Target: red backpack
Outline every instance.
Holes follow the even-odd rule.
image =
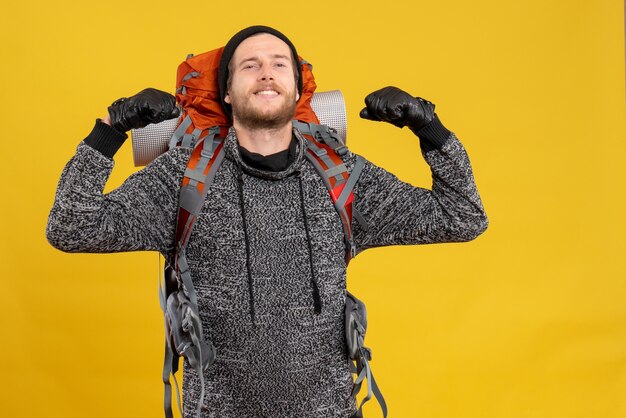
[[[224,141],[231,123],[221,105],[218,84],[218,70],[223,47],[195,56],[190,54],[177,70],[176,99],[183,110],[169,144],[170,149],[179,146],[193,149],[181,185],[176,231],[176,251],[166,264],[164,285],[160,286],[161,305],[165,316],[166,348],[163,376],[165,387],[165,416],[172,418],[170,374],[176,383],[178,406],[182,411],[176,378],[179,357],[184,356],[200,377],[202,387],[196,410],[196,417],[199,417],[205,394],[203,372],[215,361],[215,350],[212,344],[203,337],[196,296],[187,263],[185,251],[194,224],[199,214],[207,192],[224,157]],[[348,150],[336,131],[320,123],[310,104],[316,87],[311,65],[299,57],[302,73],[303,89],[295,111],[293,124],[307,140],[306,158],[314,165],[326,186],[343,225],[347,264],[356,252],[352,237],[353,189],[364,165],[364,161],[360,156],[349,174],[341,158]],[[352,371],[357,374],[353,396],[357,394],[364,379],[367,378],[368,395],[362,401],[356,417],[362,416],[362,405],[375,394],[386,418],[387,412],[385,402],[372,375],[368,362],[372,354],[363,344],[367,324],[364,304],[348,292],[346,304],[346,337],[349,355],[354,362]]]

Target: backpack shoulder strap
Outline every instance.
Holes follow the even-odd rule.
[[[344,231],[344,239],[346,246],[346,265],[356,252],[352,231],[352,221],[353,215],[365,230],[368,225],[353,206],[354,198],[353,190],[365,165],[365,160],[358,155],[352,170],[348,171],[341,157],[348,153],[348,149],[333,129],[325,125],[319,125],[294,121],[294,125],[308,141],[306,157],[312,163],[323,180],[329,192],[334,205],[340,216]],[[365,379],[367,391],[353,418],[363,418],[362,408],[374,395],[380,406],[384,417],[387,418],[387,405],[370,368],[371,350],[364,345],[364,341],[367,324],[367,320],[365,304],[350,293],[346,292],[345,318],[346,322],[346,339],[353,373],[357,374],[352,394],[355,398],[362,386]]]
[[[179,199],[179,206],[176,230],[176,251],[186,248],[192,228],[198,216],[209,188],[224,158],[224,146],[225,129],[218,127],[209,128],[207,135],[197,143],[191,155],[186,168],[182,182]]]
[[[344,240],[346,248],[346,265],[356,253],[356,247],[354,243],[352,231],[352,218],[355,211],[353,207],[354,195],[353,191],[366,161],[361,156],[357,156],[356,162],[350,173],[341,158],[347,153],[348,149],[333,129],[323,125],[294,121],[294,125],[307,140],[306,158],[312,163],[328,190],[334,205],[341,218],[344,232]]]
[[[200,417],[200,408],[203,402],[205,392],[203,374],[203,370],[215,360],[214,346],[204,339],[196,295],[186,257],[186,249],[192,229],[197,219],[208,191],[224,158],[224,140],[227,130],[219,127],[209,128],[204,138],[198,141],[189,159],[182,182],[179,198],[179,206],[176,227],[176,242],[174,256],[165,270],[165,285],[160,290],[162,308],[164,312],[166,341],[163,380],[165,386],[164,401],[166,418],[172,418],[170,374],[172,375],[176,384],[177,403],[182,416],[182,410],[175,375],[178,369],[178,359],[182,354],[199,375],[202,387],[196,410],[196,416]],[[189,334],[191,344],[175,342],[182,331]],[[187,312],[183,318],[179,318],[181,310]]]

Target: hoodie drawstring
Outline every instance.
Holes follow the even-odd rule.
[[[304,191],[301,171],[295,172],[299,182],[300,197],[301,207],[304,223],[309,256],[309,262],[311,277],[311,281],[315,313],[320,315],[322,307],[322,302],[320,296],[317,280],[314,272],[313,259],[313,252],[312,248],[311,237],[305,206]]]
[[[309,264],[314,307],[315,314],[320,314],[322,309],[322,303],[317,280],[314,269],[313,260],[313,253],[310,230],[306,213],[304,193],[304,189],[301,172],[297,170],[296,175],[298,179],[301,208],[304,223],[309,259]],[[239,200],[243,223],[246,257],[246,265],[248,281],[251,320],[254,325],[255,322],[255,310],[253,288],[253,279],[251,270],[250,253],[250,245],[244,200],[243,185],[243,174],[240,170],[237,177],[239,188]]]
[[[244,235],[246,256],[246,264],[248,280],[250,307],[251,320],[254,325],[255,321],[255,311],[254,304],[253,285],[253,281],[251,269],[250,256],[250,244],[249,240],[247,224],[246,220],[244,199],[243,188],[243,174],[240,170],[238,174],[238,179],[241,214],[242,214]]]

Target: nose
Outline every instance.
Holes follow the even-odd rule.
[[[274,78],[272,70],[270,65],[263,65],[260,72],[259,73],[259,79],[263,81],[274,80]]]

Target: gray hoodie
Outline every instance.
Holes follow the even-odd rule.
[[[228,418],[259,417],[351,417],[356,408],[351,394],[353,383],[345,346],[343,313],[346,287],[345,250],[341,220],[318,173],[304,157],[304,138],[294,130],[298,145],[295,159],[284,171],[272,172],[249,167],[241,158],[235,133],[232,129],[225,143],[226,156],[210,189],[188,245],[187,257],[197,295],[205,336],[212,341],[218,354],[215,363],[205,373],[206,391],[202,417]],[[58,249],[70,252],[108,252],[150,250],[170,255],[174,246],[179,189],[190,151],[179,147],[164,154],[108,194],[102,192],[113,167],[113,160],[93,146],[93,136],[109,127],[97,126],[63,170],[47,228],[48,241]],[[390,245],[469,241],[484,231],[488,223],[476,188],[467,154],[455,135],[447,132],[446,140],[433,143],[422,137],[423,154],[433,173],[432,190],[414,187],[368,161],[354,189],[355,206],[367,223],[367,228],[354,221],[354,238],[358,253],[368,248]],[[185,363],[183,386],[185,417],[191,417],[200,392],[199,377]],[[322,312],[315,313],[313,287],[317,285]],[[350,171],[357,156],[349,152],[343,159]]]

